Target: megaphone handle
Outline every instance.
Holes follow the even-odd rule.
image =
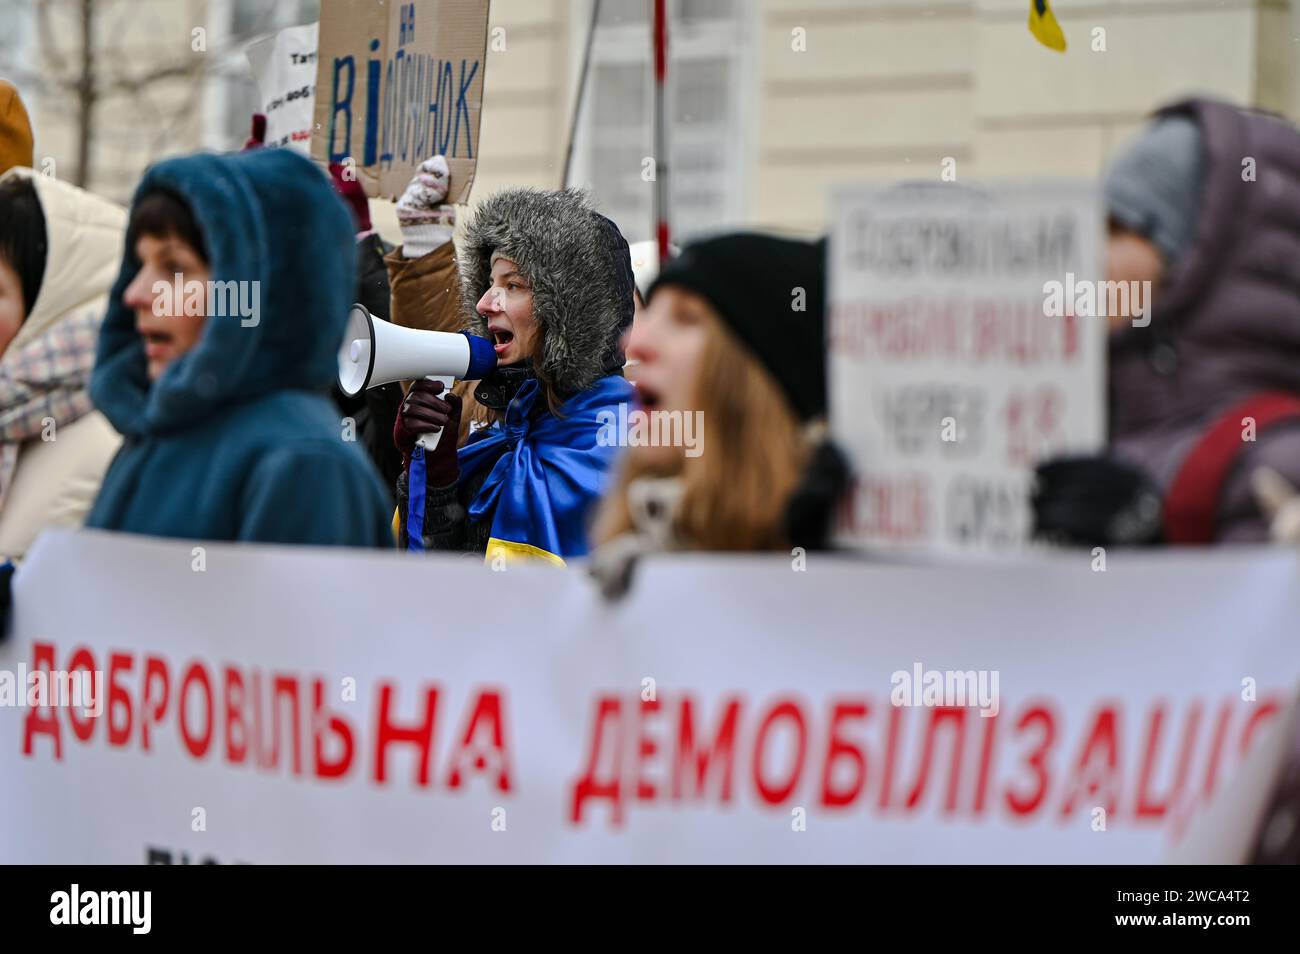
[[[437,447],[444,431],[440,429],[422,435],[417,439],[416,444],[425,449],[426,453],[430,453]],[[445,375],[430,375],[425,379],[437,381],[447,380],[449,382],[439,394],[439,398],[445,396],[450,388],[455,385],[455,379],[447,379]]]

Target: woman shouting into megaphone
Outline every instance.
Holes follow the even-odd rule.
[[[593,211],[582,192],[515,189],[496,193],[479,206],[455,260],[451,252],[446,160],[436,157],[426,162],[397,207],[406,244],[389,258],[396,321],[403,325],[431,327],[403,313],[402,272],[415,267],[440,278],[424,283],[436,291],[458,278],[462,327],[493,341],[498,370],[469,390],[461,388],[442,396],[444,382],[424,381],[413,383],[400,408],[393,434],[405,464],[397,485],[399,547],[410,551],[482,551],[490,561],[523,557],[558,563],[586,553],[589,512],[603,492],[619,447],[601,424],[632,404],[634,391],[622,375],[624,360],[620,339],[632,322],[634,284],[627,243],[613,222]],[[440,429],[463,440],[441,440],[431,452],[416,444],[421,434]]]

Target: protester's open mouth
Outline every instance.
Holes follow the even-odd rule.
[[[660,402],[660,396],[657,391],[644,385],[642,382],[637,382],[635,386],[638,394],[642,409],[649,412],[657,409]]]
[[[494,349],[499,356],[509,347],[514,338],[513,332],[503,329],[495,328],[490,328],[489,330],[494,342]]]
[[[153,359],[170,347],[173,341],[173,336],[165,332],[153,331],[149,332],[141,332],[147,357]]]

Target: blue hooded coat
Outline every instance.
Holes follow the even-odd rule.
[[[244,300],[257,302],[256,315],[214,315],[212,294],[200,341],[151,383],[133,311],[122,302],[124,292],[141,267],[129,237],[101,333],[91,387],[93,401],[125,439],[104,480],[86,526],[110,530],[189,539],[374,547],[393,547],[385,490],[327,396],[337,373],[337,353],[356,281],[353,227],[349,213],[325,177],[307,159],[284,149],[265,149],[234,155],[199,154],[160,162],[145,174],[132,205],[154,190],[168,190],[188,203],[204,237],[213,282],[259,282],[243,288]]]

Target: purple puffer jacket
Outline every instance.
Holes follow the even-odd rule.
[[[1186,114],[1199,124],[1205,155],[1205,180],[1195,236],[1156,296],[1148,328],[1127,328],[1111,337],[1110,350],[1110,421],[1112,450],[1148,471],[1166,491],[1191,448],[1215,419],[1241,400],[1266,389],[1300,396],[1300,132],[1283,120],[1212,101],[1192,100],[1167,107],[1160,112]],[[1300,488],[1300,424],[1285,422],[1261,432],[1236,461],[1219,498],[1215,542],[1254,542],[1268,539],[1268,523],[1254,501],[1249,482],[1255,467],[1269,465]],[[1246,159],[1253,159],[1255,181],[1249,181]]]

